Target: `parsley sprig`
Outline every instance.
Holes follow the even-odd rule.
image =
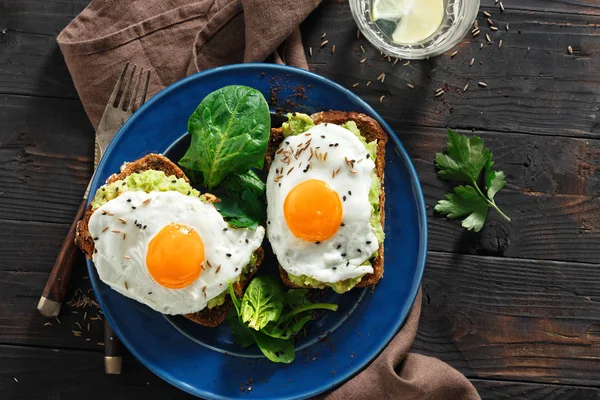
[[[504,172],[491,170],[494,164],[491,151],[484,147],[484,141],[476,136],[470,138],[447,129],[448,137],[447,154],[437,153],[435,159],[435,163],[438,170],[438,175],[442,179],[469,183],[454,188],[454,193],[447,194],[443,200],[438,201],[434,209],[450,218],[460,218],[466,216],[462,221],[462,227],[479,233],[485,222],[489,207],[493,208],[509,222],[510,218],[502,212],[495,202],[494,197],[506,184]],[[478,181],[483,169],[485,186],[483,191],[479,188]]]

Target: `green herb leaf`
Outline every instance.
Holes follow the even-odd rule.
[[[235,343],[236,343],[244,347],[249,347],[255,343],[254,337],[252,331],[244,324],[240,321],[237,312],[231,308],[227,316],[227,321],[234,339]]]
[[[491,156],[489,149],[484,148],[484,142],[479,137],[475,136],[468,138],[449,129],[447,131],[448,137],[447,154],[437,153],[435,159],[436,164],[440,178],[448,180],[453,180],[471,183],[477,180],[486,163]]]
[[[293,339],[287,339],[287,340],[270,337],[262,332],[253,332],[254,339],[262,352],[270,361],[289,364],[295,359],[295,350],[294,348]]]
[[[472,186],[459,186],[454,189],[455,194],[446,194],[446,200],[440,200],[434,209],[442,214],[446,214],[448,218],[459,218],[468,215],[462,222],[462,226],[469,230],[480,231],[484,225],[487,214],[488,206],[487,202],[482,198],[479,195]]]
[[[261,276],[253,279],[250,283],[242,299],[240,311],[243,322],[248,324],[249,327],[257,331],[263,328],[271,321],[277,321],[280,316],[284,306],[284,294],[280,284],[273,276]]]
[[[265,185],[255,172],[250,170],[245,173],[233,175],[224,180],[221,186],[224,190],[219,195],[221,202],[215,204],[215,206],[229,225],[235,228],[243,228],[256,229],[260,222],[265,219],[266,210],[264,198]]]
[[[509,222],[510,218],[503,213],[496,204],[494,200],[495,195],[506,185],[505,174],[501,171],[492,171],[493,164],[491,151],[484,147],[484,143],[480,138],[475,136],[470,138],[448,129],[448,141],[447,154],[437,153],[435,157],[435,162],[440,178],[465,182],[471,185],[455,187],[454,193],[447,194],[444,200],[439,201],[434,209],[450,218],[460,218],[466,216],[461,225],[469,230],[480,231],[486,220],[488,208],[493,207]],[[481,190],[477,183],[483,170],[485,170],[485,191]]]
[[[238,298],[233,287],[233,285],[231,281],[229,281],[228,284],[230,297],[238,315],[239,316],[240,315],[241,303],[240,299],[238,299]]]
[[[262,168],[264,157],[267,147],[270,131],[270,115],[266,100],[258,90],[244,86],[235,85],[224,87],[206,96],[191,116],[188,122],[188,130],[192,137],[190,148],[178,163],[188,171],[198,171],[202,173],[204,187],[211,189],[221,182],[227,176],[236,173],[243,173],[253,167]]]

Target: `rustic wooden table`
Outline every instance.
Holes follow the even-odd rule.
[[[429,255],[423,284],[424,296],[420,328],[413,350],[447,361],[470,378],[485,399],[529,398],[600,399],[600,173],[596,170],[600,164],[600,3],[596,0],[504,0],[505,12],[492,0],[483,0],[482,9],[490,13],[499,30],[491,32],[482,13],[478,18],[483,34],[465,39],[452,51],[428,61],[391,64],[363,39],[357,40],[347,1],[325,1],[303,25],[305,46],[313,48],[310,69],[351,89],[374,106],[398,133],[418,170],[429,209]],[[46,321],[36,310],[37,300],[89,178],[93,159],[93,134],[55,40],[57,33],[89,2],[85,0],[11,0],[0,2],[0,394],[6,399],[153,398],[187,398],[185,394],[164,383],[129,356],[121,376],[103,375],[101,313],[84,295],[92,296],[83,261],[79,262],[72,285],[72,306],[66,306],[59,320]],[[433,213],[432,207],[451,187],[437,179],[433,164],[434,153],[444,149],[446,126],[482,136],[492,150],[498,167],[506,172],[509,185],[496,197],[500,207],[514,219],[509,225],[493,213],[481,234],[466,233],[456,221],[448,221]],[[320,50],[322,32],[327,32],[328,45]],[[433,96],[439,86],[447,89],[442,97]],[[375,80],[383,71],[386,75],[384,84]],[[485,32],[494,42],[486,45]]]

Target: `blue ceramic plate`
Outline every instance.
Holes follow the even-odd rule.
[[[260,399],[298,399],[311,397],[331,389],[355,375],[380,353],[402,326],[414,301],[422,278],[427,247],[425,206],[416,173],[402,145],[392,130],[370,106],[348,90],[322,77],[299,69],[269,64],[242,64],[214,69],[191,76],[170,86],[151,99],[125,124],[106,151],[92,185],[92,193],[126,161],[132,161],[152,152],[164,153],[176,162],[184,153],[188,118],[203,98],[211,92],[226,85],[239,84],[253,87],[261,91],[267,99],[277,100],[279,107],[308,113],[329,109],[361,112],[376,118],[390,137],[387,149],[385,177],[386,182],[385,275],[375,289],[356,289],[343,296],[327,291],[323,299],[340,304],[339,312],[322,314],[309,325],[306,336],[296,341],[296,360],[289,365],[271,363],[255,348],[244,349],[233,343],[227,324],[212,329],[199,326],[181,317],[166,317],[137,302],[121,296],[100,281],[92,263],[88,261],[88,269],[95,292],[106,317],[123,343],[138,360],[163,379],[185,391],[207,399],[227,399],[245,397]],[[261,272],[276,273],[274,260],[267,257]],[[240,384],[251,381],[252,391],[240,391]]]

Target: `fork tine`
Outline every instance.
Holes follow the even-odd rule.
[[[128,60],[123,68],[117,82],[114,87],[113,91],[108,102],[111,106],[113,106],[117,95],[119,90],[124,76],[127,70],[129,65],[129,61]]]
[[[143,67],[140,67],[140,71],[138,75],[137,76],[136,81],[134,85],[134,90],[132,95],[129,101],[127,109],[128,112],[133,111],[133,107],[136,101],[139,88],[142,74],[143,74]]]
[[[146,72],[146,76],[144,88],[142,94],[140,105],[140,106],[144,104],[145,103],[148,89],[150,77],[150,70],[147,70]]]
[[[124,102],[125,100],[129,95],[129,93],[134,74],[137,68],[137,64],[134,64],[133,68],[127,80],[125,85],[125,89],[124,89],[120,100],[118,106],[119,109],[125,110],[124,106]]]

